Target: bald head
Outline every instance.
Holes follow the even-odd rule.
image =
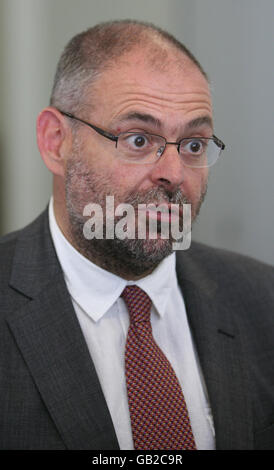
[[[142,49],[144,60],[152,67],[162,70],[167,68],[170,60],[174,60],[191,62],[193,66],[197,67],[203,76],[207,79],[206,73],[193,55],[185,46],[169,33],[151,24],[128,20],[101,23],[73,37],[67,45],[59,61],[55,77],[50,103],[58,109],[67,110],[73,113],[84,112],[87,101],[91,102],[92,84],[108,69],[116,65],[118,59],[125,57],[134,49]]]

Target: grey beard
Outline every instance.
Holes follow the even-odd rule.
[[[115,274],[125,278],[134,277],[139,277],[153,270],[162,260],[173,252],[172,244],[174,240],[168,239],[118,239],[114,234],[114,239],[100,239],[94,238],[88,241],[83,234],[83,228],[86,218],[79,213],[74,206],[72,195],[68,188],[67,193],[67,208],[70,224],[70,235],[74,245],[77,250],[88,259],[103,268]],[[130,204],[137,209],[138,204],[147,204],[152,203],[156,205],[167,203],[179,204],[190,203],[182,193],[180,189],[170,192],[162,187],[158,187],[143,193],[136,193],[128,196],[124,202]],[[201,198],[193,218],[197,217],[200,207],[205,196],[206,189]],[[99,203],[103,209],[106,203],[102,196],[97,198],[94,202]],[[106,224],[104,220],[104,235],[106,232]],[[119,219],[115,219],[116,224]]]

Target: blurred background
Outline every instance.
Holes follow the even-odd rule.
[[[274,150],[273,146],[274,70],[273,52],[274,36],[274,0],[66,0],[0,0],[0,58],[1,62],[0,83],[0,235],[15,230],[27,224],[45,208],[51,193],[51,175],[43,164],[36,145],[35,126],[37,116],[40,110],[47,105],[58,59],[65,45],[73,35],[101,21],[130,18],[153,22],[171,32],[193,52],[208,73],[212,84],[215,125],[215,132],[226,144],[224,155],[211,171],[208,194],[200,215],[193,229],[193,238],[213,246],[230,249],[274,264]]]

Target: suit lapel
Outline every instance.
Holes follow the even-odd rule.
[[[47,217],[45,213],[19,240],[17,245],[11,278],[11,286],[18,291],[31,298],[21,309],[9,315],[7,321],[45,404],[68,449],[119,449],[118,444],[109,412],[100,386],[98,378],[66,288],[62,273],[58,263],[49,232]]]
[[[248,392],[249,382],[242,349],[242,339],[236,323],[232,319],[237,316],[236,306],[232,303],[227,303],[229,293],[222,299],[219,285],[204,275],[201,269],[202,264],[196,263],[189,259],[188,253],[183,253],[177,267],[178,280],[182,290],[188,317],[206,384],[213,415],[216,437],[216,449],[251,449],[253,445],[253,439],[251,405]]]

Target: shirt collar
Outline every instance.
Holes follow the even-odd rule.
[[[160,316],[164,316],[171,292],[177,281],[175,267],[175,253],[165,258],[154,270],[151,274],[137,281],[128,281],[108,271],[101,268],[90,261],[82,255],[70,244],[61,231],[57,223],[54,213],[52,196],[49,206],[49,222],[50,230],[57,255],[62,268],[65,280],[70,294],[74,301],[96,322],[104,315],[120,296],[126,285],[131,285],[136,284],[146,292],[150,297],[156,309]]]

